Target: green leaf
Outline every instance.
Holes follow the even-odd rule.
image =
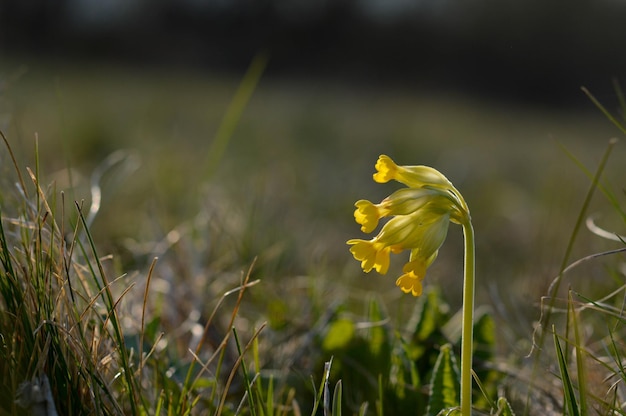
[[[387,316],[383,314],[381,304],[379,300],[373,297],[369,303],[369,309],[368,318],[370,326],[367,330],[366,340],[367,344],[367,356],[365,364],[368,368],[371,375],[376,376],[383,374],[388,374],[392,365],[392,346],[389,326],[385,324],[387,321]]]
[[[578,416],[580,415],[575,395],[573,386],[567,367],[564,355],[557,335],[555,331],[554,324],[553,326],[554,342],[557,355],[560,372],[563,385],[565,403],[569,416]]]
[[[427,416],[434,416],[443,410],[458,407],[460,404],[460,379],[458,367],[450,344],[445,344],[440,349],[440,353],[435,364],[431,380],[431,388],[427,411]]]
[[[322,342],[322,348],[326,351],[337,351],[346,348],[353,339],[355,330],[354,323],[347,319],[339,319],[331,323],[327,333]]]
[[[434,333],[438,328],[442,326],[442,310],[446,306],[441,299],[439,292],[435,289],[429,289],[425,296],[419,298],[417,307],[409,324],[410,329],[413,333],[413,340],[417,343],[426,339]]]
[[[493,354],[495,347],[496,335],[495,326],[495,322],[490,313],[485,312],[479,316],[474,324],[474,338],[475,350],[474,354],[475,358],[479,358],[485,361],[489,361],[493,358]]]
[[[476,363],[475,380],[481,387],[481,395],[474,398],[474,406],[481,407],[493,408],[495,405],[493,398],[497,397],[498,380],[502,374],[491,366],[482,365],[494,361],[496,337],[496,327],[495,322],[491,314],[491,310],[484,308],[480,313],[474,324],[474,348],[473,352],[474,362]]]
[[[384,325],[382,324],[386,318],[383,314],[379,303],[375,298],[371,298],[369,305],[369,322],[373,324],[368,331],[369,347],[371,354],[375,357],[381,356],[389,357],[391,347],[387,331]]]

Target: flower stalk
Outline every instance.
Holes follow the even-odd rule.
[[[462,416],[467,416],[471,415],[472,398],[472,375],[473,343],[473,320],[475,289],[475,250],[474,231],[469,216],[467,223],[463,224],[465,253],[464,251],[464,278],[463,295],[462,318],[461,359],[461,396],[460,400],[461,412]]]
[[[437,170],[426,166],[397,166],[389,156],[381,155],[376,164],[376,172],[372,177],[377,183],[384,183],[394,180],[407,186],[393,193],[378,204],[365,200],[356,201],[354,217],[363,232],[370,233],[376,229],[383,218],[389,218],[375,237],[369,240],[353,239],[347,241],[354,258],[361,262],[362,271],[369,272],[374,269],[381,274],[386,274],[390,264],[390,253],[410,252],[409,260],[402,269],[403,273],[396,281],[401,290],[414,296],[421,296],[423,289],[422,283],[428,268],[436,259],[439,249],[445,240],[450,222],[463,226],[465,249],[463,300],[463,323],[461,347],[461,394],[460,403],[462,416],[471,416],[472,381],[473,318],[475,283],[475,250],[474,235],[469,209],[463,197],[447,178]]]

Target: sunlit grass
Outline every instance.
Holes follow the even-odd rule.
[[[7,148],[0,153],[0,208],[2,212],[2,295],[3,379],[8,393],[0,404],[3,414],[20,413],[15,398],[20,384],[47,374],[59,414],[142,414],[185,414],[307,414],[338,405],[331,398],[335,386],[346,414],[401,414],[427,408],[431,373],[442,344],[458,350],[462,235],[453,233],[429,274],[425,295],[417,302],[398,293],[393,281],[362,275],[343,245],[353,235],[352,204],[361,195],[379,195],[369,179],[378,153],[389,153],[404,164],[430,164],[445,172],[471,204],[477,238],[478,306],[476,367],[484,391],[474,388],[475,405],[485,412],[498,407],[497,394],[503,393],[518,413],[549,405],[609,414],[611,408],[623,413],[623,254],[592,257],[567,271],[544,331],[554,326],[562,357],[549,341],[539,351],[539,373],[529,372],[533,324],[553,298],[544,298],[560,266],[579,212],[609,138],[620,133],[600,114],[507,106],[432,93],[309,87],[296,82],[261,80],[240,117],[210,179],[206,175],[207,154],[239,83],[236,79],[198,74],[140,73],[113,68],[31,67],[4,90],[3,130],[17,161],[14,167]],[[616,145],[586,211],[610,234],[623,230],[623,148]],[[622,242],[598,237],[583,227],[571,250],[570,261],[622,247]],[[100,187],[103,199],[96,216],[90,217],[94,180]],[[563,387],[570,387],[570,402],[563,402]],[[118,150],[119,163],[106,163]]]

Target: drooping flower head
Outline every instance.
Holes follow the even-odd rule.
[[[445,240],[450,222],[464,223],[469,221],[469,211],[461,195],[444,175],[432,168],[425,166],[397,166],[389,156],[381,155],[376,164],[377,171],[373,176],[374,180],[380,184],[395,180],[407,186],[393,193],[378,204],[365,200],[356,201],[354,216],[362,231],[368,233],[374,231],[382,218],[391,217],[372,240],[352,239],[347,242],[355,259],[361,262],[362,269],[367,273],[374,269],[381,274],[387,274],[390,262],[390,253],[399,253],[405,250],[410,252],[409,260],[403,268],[403,275],[398,278],[396,283],[404,292],[419,296],[422,292],[422,281],[428,268],[437,257],[439,249]]]

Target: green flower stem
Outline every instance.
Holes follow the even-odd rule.
[[[473,342],[473,319],[474,305],[475,283],[475,251],[474,230],[468,215],[467,221],[462,224],[463,228],[465,249],[464,274],[463,301],[462,332],[461,359],[461,396],[460,403],[462,416],[470,416],[472,407],[472,374]]]

